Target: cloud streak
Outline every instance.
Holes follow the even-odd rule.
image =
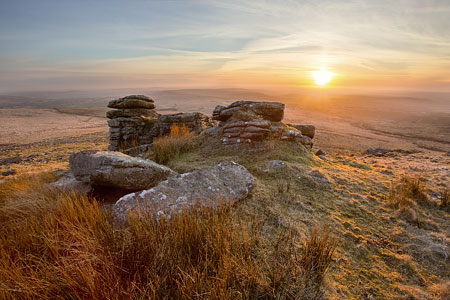
[[[160,77],[162,83],[175,86],[192,85],[202,86],[227,84],[239,86],[258,85],[258,79],[265,88],[276,75],[273,86],[284,86],[280,78],[285,78],[285,88],[308,87],[310,83],[309,73],[316,68],[327,67],[338,73],[335,88],[359,86],[363,80],[365,86],[376,88],[378,84],[404,87],[423,79],[423,85],[448,89],[450,62],[450,4],[446,1],[430,1],[406,0],[394,2],[361,0],[343,1],[335,0],[299,1],[205,1],[201,0],[183,1],[59,1],[55,0],[31,1],[19,0],[5,4],[0,15],[0,92],[13,89],[31,88],[82,88],[77,80],[71,85],[71,73],[84,74],[95,84],[97,74],[100,87],[105,87],[105,76],[115,83],[121,78],[123,87],[146,82],[136,78],[152,78],[151,84],[157,84]]]

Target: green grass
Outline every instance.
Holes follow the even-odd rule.
[[[240,145],[230,145],[224,146],[219,139],[207,136],[196,136],[192,142],[192,146],[188,150],[173,156],[163,163],[180,173],[191,171],[194,168],[198,168],[211,167],[222,161],[231,160],[244,166],[251,171],[256,171],[258,165],[269,160],[281,160],[306,166],[311,165],[320,165],[321,162],[314,159],[310,152],[306,150],[303,146],[292,142],[264,141],[255,145],[244,144]],[[155,157],[155,151],[148,154],[149,159]]]

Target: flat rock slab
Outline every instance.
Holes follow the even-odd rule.
[[[154,213],[169,216],[173,213],[179,213],[185,208],[198,206],[216,208],[221,204],[226,203],[232,204],[242,199],[246,198],[254,187],[254,177],[250,174],[246,168],[234,162],[229,161],[220,163],[214,167],[207,169],[199,169],[170,178],[162,182],[157,186],[147,190],[127,195],[118,200],[113,208],[113,215],[116,220],[120,222],[126,222],[130,213],[137,216]]]
[[[109,109],[110,108],[122,109],[135,108],[140,108],[153,109],[155,108],[154,101],[154,100],[146,96],[142,95],[131,95],[125,97],[110,101],[108,104]]]
[[[301,135],[307,136],[312,139],[314,138],[315,134],[315,126],[313,125],[309,125],[291,124],[287,124],[287,125],[295,128],[301,132],[303,134]]]
[[[69,160],[72,172],[77,180],[87,183],[91,185],[108,186],[132,190],[141,190],[146,189],[155,185],[171,176],[177,175],[176,173],[166,166],[160,165],[152,161],[133,157],[127,155],[119,152],[108,151],[86,150],[71,155]]]

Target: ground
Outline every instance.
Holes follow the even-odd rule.
[[[375,111],[376,116],[351,114],[351,109],[327,111],[306,105],[302,107],[288,104],[285,119],[286,123],[313,124],[317,127],[314,150],[323,149],[332,161],[325,161],[291,144],[269,144],[266,151],[244,153],[230,148],[223,151],[213,151],[214,143],[199,137],[195,149],[169,162],[169,166],[179,172],[185,172],[195,168],[212,166],[218,162],[229,159],[245,165],[256,178],[256,187],[251,196],[236,206],[236,214],[256,215],[263,218],[268,236],[283,228],[293,228],[305,237],[315,224],[330,223],[339,240],[332,267],[327,277],[326,296],[330,299],[448,299],[450,291],[450,232],[449,211],[439,207],[441,193],[450,187],[450,138],[448,134],[448,112],[429,112],[414,120],[406,117],[383,118]],[[21,156],[22,162],[0,166],[1,173],[13,168],[19,175],[33,172],[67,169],[69,153],[87,149],[107,149],[107,127],[103,109],[1,109],[0,128],[0,160]],[[426,204],[416,207],[420,222],[412,221],[389,203],[390,191],[403,175],[421,177],[428,199]],[[287,166],[270,174],[260,168],[264,162],[275,159],[284,161]],[[389,148],[394,150],[382,156],[366,154],[364,150],[377,147]],[[317,171],[330,182],[321,182],[310,175],[311,171]],[[16,175],[0,178],[3,182]],[[190,111],[188,105],[183,110]]]

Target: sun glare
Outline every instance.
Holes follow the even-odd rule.
[[[316,85],[323,86],[327,84],[332,80],[335,75],[335,74],[331,72],[324,69],[320,69],[312,72],[312,76],[316,84]]]

